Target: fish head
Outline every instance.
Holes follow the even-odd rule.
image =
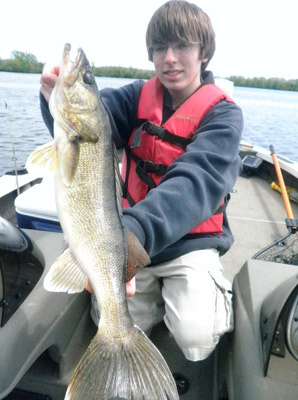
[[[51,113],[54,119],[54,135],[57,151],[57,159],[60,172],[64,183],[68,186],[70,185],[76,170],[79,161],[80,145],[87,142],[94,143],[98,141],[101,130],[100,127],[100,119],[102,112],[102,105],[94,76],[88,60],[83,50],[79,48],[74,56],[71,51],[71,45],[67,43],[64,47],[59,74],[54,88],[51,95],[49,105]]]
[[[60,72],[50,99],[50,109],[56,123],[65,129],[65,133],[72,141],[77,138],[81,141],[93,142],[97,142],[99,133],[98,129],[99,99],[98,88],[89,62],[84,52],[81,48],[78,49],[74,58],[72,57],[71,46],[68,42],[64,47],[60,68]]]

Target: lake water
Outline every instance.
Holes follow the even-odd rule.
[[[40,75],[9,73],[0,72],[0,176],[14,168],[13,155],[14,146],[17,168],[22,167],[31,151],[39,145],[48,142],[51,138],[42,120],[39,105],[39,83]],[[298,92],[293,92],[234,87],[234,98],[243,110],[245,123],[242,139],[253,144],[268,148],[270,144],[274,144],[276,152],[298,162]],[[99,88],[108,87],[118,87],[132,81],[128,79],[96,78]]]

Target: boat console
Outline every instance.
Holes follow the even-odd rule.
[[[235,277],[234,284],[235,302],[234,306],[235,316],[235,330],[230,336],[230,347],[223,349],[224,357],[222,368],[225,373],[225,379],[227,383],[230,400],[245,400],[256,399],[263,400],[280,399],[293,400],[297,398],[298,388],[298,363],[297,359],[298,329],[298,283],[297,266],[267,262],[258,260],[249,260]]]

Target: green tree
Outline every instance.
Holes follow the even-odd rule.
[[[23,52],[15,50],[14,49],[11,53],[11,58],[18,60],[20,60],[20,62],[28,64],[32,63],[33,64],[38,63],[36,56],[32,54],[27,52]]]
[[[12,50],[11,55],[12,65],[16,67],[19,72],[37,72],[38,68],[40,64],[37,59],[36,56],[30,53],[26,52],[22,52],[17,50]]]

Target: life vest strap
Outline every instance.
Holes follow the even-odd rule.
[[[230,193],[228,193],[224,198],[223,204],[219,206],[219,207],[214,214],[218,214],[223,213],[226,209],[231,197]]]
[[[137,167],[141,168],[144,171],[148,173],[154,173],[158,175],[164,175],[167,171],[167,166],[162,164],[156,163],[155,163],[151,161],[142,160],[140,159],[137,163]]]
[[[148,133],[149,135],[156,136],[160,139],[180,146],[185,147],[191,142],[191,139],[176,135],[171,133],[165,129],[160,127],[160,126],[149,121],[145,121],[135,132],[132,142],[130,146],[131,149],[139,147],[141,142],[141,132],[144,131]]]
[[[127,201],[130,207],[132,207],[136,204],[135,203],[129,194],[127,190],[126,195],[124,198],[126,198]]]
[[[127,151],[127,158],[130,158],[135,162],[136,166],[136,172],[140,179],[149,186],[150,189],[157,187],[154,181],[148,173],[154,173],[158,175],[164,175],[167,171],[167,166],[163,164],[155,163],[151,161],[141,159],[130,151]]]

